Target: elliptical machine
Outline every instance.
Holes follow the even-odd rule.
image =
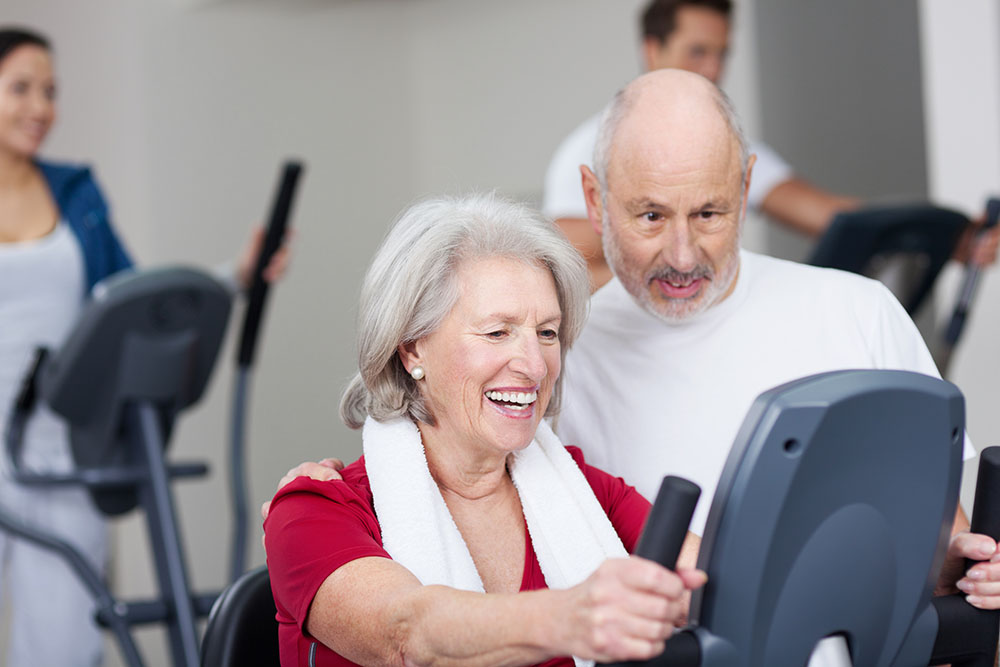
[[[671,637],[663,654],[649,661],[627,664],[654,667],[750,667],[793,666],[913,667],[950,663],[956,667],[993,667],[1000,630],[1000,611],[983,611],[966,603],[963,595],[931,596],[944,559],[959,495],[965,422],[964,398],[949,382],[906,371],[851,370],[826,373],[797,380],[764,392],[751,407],[732,448],[713,499],[699,553],[698,567],[708,573],[708,584],[693,593],[689,627]],[[666,477],[649,516],[635,553],[673,569],[701,489],[688,480]],[[1000,446],[982,451],[971,530],[1000,539]]]
[[[95,622],[113,631],[127,665],[139,667],[144,663],[131,633],[132,625],[165,624],[174,665],[193,667],[200,663],[196,620],[207,615],[219,592],[195,593],[190,584],[170,482],[177,478],[204,476],[209,468],[203,463],[166,463],[165,456],[176,417],[203,397],[224,337],[233,298],[228,288],[206,273],[187,268],[168,268],[117,274],[99,284],[70,336],[58,351],[40,350],[16,400],[5,436],[13,482],[32,486],[84,485],[101,512],[114,517],[139,507],[145,515],[160,595],[150,600],[126,601],[115,599],[101,575],[74,546],[27,523],[0,508],[0,529],[57,553],[73,569],[96,600]],[[247,388],[268,286],[260,276],[283,239],[302,164],[291,162],[285,164],[261,251],[257,260],[239,347],[230,457],[234,520],[230,576],[234,579],[244,570],[247,526],[244,442]],[[44,403],[68,422],[75,469],[65,474],[35,473],[20,466],[25,427],[38,402]]]

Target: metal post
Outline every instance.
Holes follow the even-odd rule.
[[[245,570],[248,514],[245,463],[245,435],[246,407],[250,375],[249,366],[239,365],[237,371],[233,401],[231,432],[230,482],[233,504],[233,530],[231,548],[230,582],[235,582]]]
[[[157,413],[151,402],[143,401],[137,405],[144,454],[148,463],[149,478],[142,491],[149,494],[150,501],[147,505],[151,542],[158,565],[157,570],[161,593],[174,613],[168,625],[174,664],[195,667],[199,664],[199,647],[195,622],[195,617],[172,496],[170,492],[164,457],[164,442]]]

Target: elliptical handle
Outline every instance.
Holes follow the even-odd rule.
[[[701,491],[698,485],[688,480],[674,476],[665,476],[662,481],[660,488],[653,506],[648,516],[641,536],[635,550],[635,555],[652,560],[672,570],[676,568],[676,563]]]
[[[993,667],[1000,630],[1000,611],[978,609],[968,604],[963,593],[933,598],[932,603],[938,616],[938,632],[933,649],[930,664],[951,664],[955,667]],[[971,532],[987,535],[1000,541],[1000,446],[992,446],[981,452],[973,512],[970,527]]]
[[[284,163],[280,185],[273,203],[265,238],[255,266],[238,350],[237,362],[240,367],[252,366],[260,324],[269,287],[262,274],[274,254],[281,245],[287,226],[293,198],[303,166],[299,161],[288,161]]]
[[[1000,543],[1000,446],[993,446],[985,449],[980,453],[980,458],[972,517],[970,523],[971,532],[987,535]],[[989,612],[983,611],[982,615],[993,620],[986,622],[984,632],[986,636],[984,643],[987,647],[992,646],[993,652],[986,648],[988,660],[995,665],[997,644],[1000,639],[1000,611],[995,610]],[[1000,200],[990,199],[989,206],[993,209],[990,214],[994,227],[1000,214]]]
[[[994,446],[984,449],[981,453],[971,521],[971,532],[987,535],[1000,542],[1000,446]]]
[[[657,496],[648,516],[641,536],[635,550],[635,555],[654,561],[674,571],[694,511],[702,490],[697,484],[678,476],[664,476]],[[696,667],[701,662],[701,651],[699,641],[689,632],[680,632],[670,638],[663,654],[648,661],[632,661],[612,663],[607,667]]]

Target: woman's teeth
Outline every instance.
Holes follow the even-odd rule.
[[[514,404],[518,406],[525,406],[534,402],[537,400],[537,392],[511,392],[489,391],[485,393],[488,399],[499,402]]]

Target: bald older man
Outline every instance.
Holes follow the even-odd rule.
[[[590,222],[599,235],[615,278],[593,296],[589,323],[567,358],[564,374],[564,410],[558,424],[563,441],[579,444],[596,464],[624,477],[651,498],[665,473],[679,474],[697,482],[706,490],[695,517],[696,532],[700,532],[715,485],[738,429],[754,398],[766,389],[809,374],[845,368],[899,368],[937,376],[933,362],[911,320],[884,285],[856,275],[804,266],[740,250],[740,236],[754,164],[729,101],[713,83],[691,72],[664,69],[639,77],[616,96],[603,115],[593,171],[583,166],[583,184]]]
[[[695,481],[704,489],[691,529],[701,534],[719,476],[743,419],[756,396],[769,388],[811,374],[847,368],[903,369],[939,376],[925,345],[903,308],[882,284],[856,275],[784,261],[740,250],[739,241],[754,164],[730,103],[712,82],[684,70],[657,70],[635,80],[616,96],[604,113],[595,154],[595,170],[583,167],[583,184],[590,222],[601,238],[614,278],[593,295],[589,322],[565,361],[562,410],[557,430],[564,442],[579,445],[595,465],[627,479],[652,499],[664,474],[675,474]],[[1000,562],[977,565],[981,579],[962,579],[962,589],[991,608],[1000,602]],[[952,549],[982,561],[998,555],[996,543],[983,536],[962,535]],[[957,529],[967,529],[966,517],[959,510]]]

